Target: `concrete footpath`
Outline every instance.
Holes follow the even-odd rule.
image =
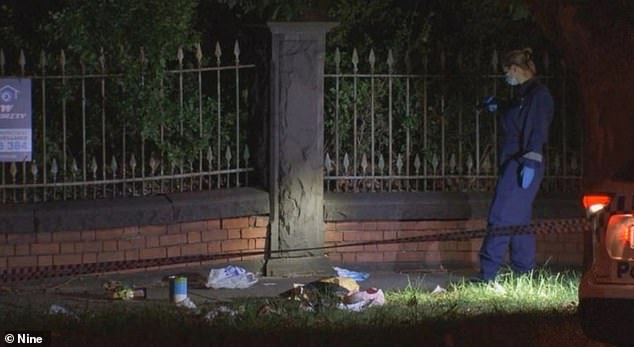
[[[169,303],[169,276],[179,274],[188,277],[188,293],[191,300],[197,305],[207,303],[229,301],[235,298],[253,297],[274,297],[292,288],[295,283],[305,284],[328,276],[263,277],[258,275],[258,282],[249,288],[241,289],[212,289],[204,287],[210,269],[224,267],[220,265],[189,267],[119,273],[83,275],[5,283],[0,283],[0,306],[11,307],[29,306],[48,307],[54,303],[73,309],[90,309],[115,303]],[[431,291],[438,286],[446,288],[449,282],[458,281],[475,274],[474,269],[448,271],[414,270],[392,270],[353,267],[345,269],[366,272],[370,275],[368,279],[359,283],[361,289],[373,287],[387,291],[403,289],[409,286]],[[134,287],[146,288],[147,298],[143,300],[122,301],[109,298],[103,285],[112,281],[118,281]],[[332,276],[337,276],[333,269]]]

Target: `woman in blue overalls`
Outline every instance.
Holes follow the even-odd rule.
[[[553,102],[548,88],[535,77],[536,71],[531,49],[509,51],[503,59],[502,65],[506,75],[506,83],[516,87],[514,98],[503,114],[499,123],[501,136],[499,155],[499,175],[488,217],[488,225],[491,231],[497,227],[529,225],[531,221],[532,205],[544,175],[544,146],[548,139],[548,131],[553,115]],[[483,241],[480,253],[481,278],[486,281],[493,280],[503,263],[503,258],[510,244],[511,251],[510,256],[512,270],[517,273],[531,272],[535,265],[535,234],[523,234],[511,236],[490,233]]]

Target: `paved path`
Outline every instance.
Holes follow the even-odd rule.
[[[75,308],[91,308],[119,303],[123,301],[107,299],[103,284],[109,281],[119,281],[137,287],[147,288],[147,299],[132,304],[137,304],[141,302],[169,302],[169,286],[166,277],[176,274],[185,274],[188,278],[188,295],[197,304],[208,302],[224,301],[242,297],[273,297],[293,287],[294,283],[307,283],[325,277],[323,276],[291,277],[259,277],[258,283],[246,289],[205,289],[203,285],[211,267],[187,267],[167,270],[142,271],[130,273],[120,273],[78,276],[0,284],[0,306],[24,306],[28,305],[49,307],[52,303]],[[457,271],[396,271],[364,269],[353,268],[357,270],[368,272],[371,276],[365,281],[359,282],[361,289],[373,287],[383,289],[384,291],[402,289],[410,285],[425,290],[432,290],[437,286],[446,287],[449,281],[458,281],[475,273],[471,270]]]

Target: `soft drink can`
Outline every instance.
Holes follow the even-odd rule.
[[[182,276],[169,276],[169,291],[170,301],[176,303],[186,299],[188,295],[187,294],[187,278]]]

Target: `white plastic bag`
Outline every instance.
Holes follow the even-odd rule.
[[[188,297],[186,297],[186,298],[176,303],[176,306],[181,307],[187,308],[192,310],[196,310],[197,308],[197,307],[193,301]]]
[[[223,288],[228,288],[232,289],[239,288],[246,288],[250,287],[258,281],[257,277],[252,273],[247,271],[241,267],[229,265],[224,268],[215,269],[211,269],[208,278],[207,283],[204,285],[208,288],[212,288],[216,289]]]
[[[79,320],[79,316],[76,314],[72,312],[65,307],[61,305],[56,304],[52,304],[49,309],[48,313],[51,315],[64,315],[69,316],[75,319]]]
[[[71,313],[63,306],[56,304],[52,304],[49,309],[49,314],[64,314],[66,315]]]
[[[446,289],[438,285],[437,285],[433,291],[432,290],[431,294],[439,294],[446,293],[447,291]]]

